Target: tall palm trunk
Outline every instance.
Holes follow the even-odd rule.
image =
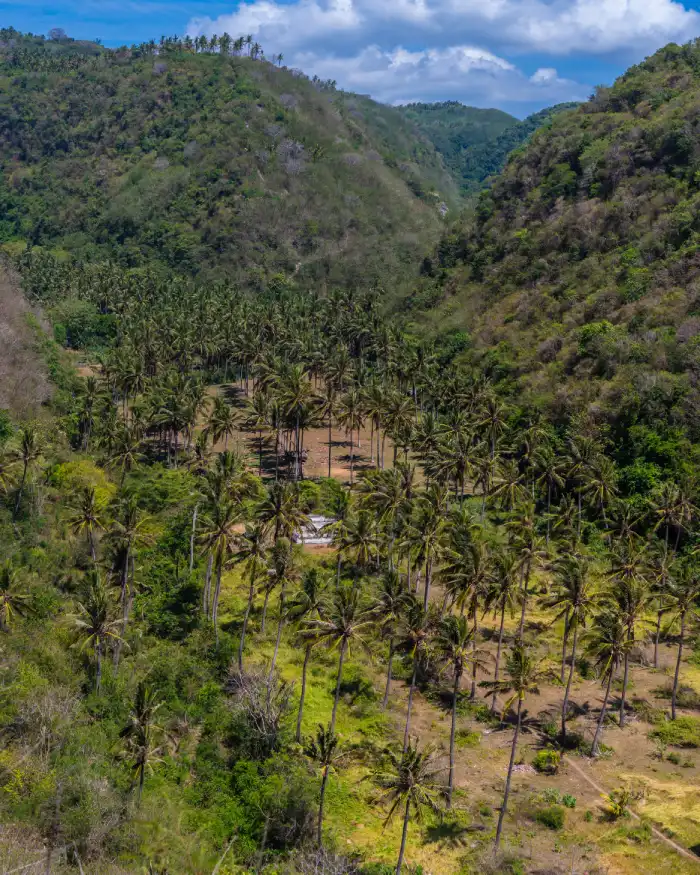
[[[18,515],[25,487],[28,468],[28,462],[25,460],[23,467],[23,472],[18,492],[12,520],[15,521]]]
[[[500,663],[503,641],[506,605],[504,600],[501,611],[499,634],[495,663],[494,678],[494,682],[498,682],[499,679]],[[491,709],[494,714],[496,710],[497,692],[494,690],[492,698],[492,705]]]
[[[629,677],[629,655],[628,651],[625,651],[624,658],[624,666],[623,683],[621,695],[620,706],[619,724],[620,728],[624,727],[626,720],[626,700]],[[631,635],[627,637],[630,641]]]
[[[414,657],[414,663],[412,677],[409,690],[405,728],[403,746],[403,752],[405,753],[408,748],[413,698],[416,683],[418,663],[418,659]]]
[[[341,688],[343,667],[347,649],[347,639],[343,637],[339,657],[337,679],[330,729],[331,736],[334,733]]]
[[[286,621],[285,608],[286,586],[286,580],[280,590],[279,615],[277,633],[275,646],[268,678],[268,699],[271,693],[271,688],[273,676],[278,656],[282,633]]]
[[[514,766],[517,747],[521,726],[523,700],[519,696],[518,703],[517,718],[516,727],[513,739],[503,801],[499,816],[495,840],[494,852],[499,848],[510,792],[512,776]]]
[[[122,610],[122,616],[123,618],[120,638],[116,641],[114,653],[114,668],[116,673],[120,662],[121,640],[126,631],[126,625],[128,621],[128,576],[131,550],[127,548],[121,575],[121,585],[120,602]]]
[[[194,509],[192,523],[190,539],[190,550],[189,569],[189,573],[192,574],[194,565],[194,560],[196,529],[198,513],[199,504],[197,504]]]
[[[472,650],[472,674],[470,696],[471,701],[476,701],[477,672],[477,654],[478,612],[476,600],[473,606]]]
[[[563,686],[565,681],[566,671],[566,663],[568,639],[570,628],[569,630],[570,611],[567,609],[565,616],[563,640],[562,645],[562,650],[561,671],[560,680]]]
[[[659,669],[659,648],[661,632],[662,620],[665,612],[660,606],[657,612],[657,620],[654,639],[654,668]]]
[[[522,644],[524,637],[524,629],[528,598],[529,583],[531,571],[531,563],[529,559],[523,571],[521,590],[522,607],[521,608],[521,615],[519,627],[519,639]]]
[[[566,737],[566,728],[568,707],[575,666],[578,638],[579,624],[574,616],[572,621],[574,628],[571,658],[571,664],[563,702],[561,726],[562,730],[562,737]]]
[[[681,612],[681,627],[680,634],[673,686],[671,710],[671,719],[675,721],[677,716],[677,699],[680,671],[682,660],[685,632],[686,611]]]
[[[461,675],[462,671],[460,666],[456,663],[455,667],[451,721],[450,742],[449,765],[449,774],[447,798],[447,808],[452,808],[452,798],[454,787],[455,757],[455,747],[457,708]]]
[[[424,602],[424,610],[428,609],[429,600],[431,584],[432,570],[432,556],[429,551],[426,558],[425,571],[425,579]]]
[[[98,637],[95,642],[96,670],[96,676],[95,689],[96,693],[100,693],[102,674],[102,640]]]
[[[387,676],[384,695],[382,703],[382,710],[385,710],[387,706],[390,693],[392,678],[392,669],[394,653],[394,640],[392,636],[389,645],[389,651],[387,671]]]
[[[324,804],[330,766],[326,765],[324,769],[321,786],[317,829],[317,840],[319,847],[322,847],[322,834],[323,824]]]
[[[328,478],[331,479],[332,469],[332,411],[329,411],[328,424]]]
[[[205,618],[209,619],[211,580],[213,564],[213,553],[210,552],[208,560],[203,597],[203,609]]]
[[[215,638],[217,645],[219,640],[218,611],[221,587],[222,572],[223,560],[223,556],[218,556],[216,563],[216,584],[212,607],[212,621],[215,632]]]
[[[253,562],[249,587],[248,599],[242,627],[238,653],[238,662],[239,672],[243,672],[243,657],[245,641],[250,614],[252,609],[255,597],[255,590],[256,568],[255,562]]]
[[[265,595],[261,620],[261,635],[265,636],[266,624],[267,612],[271,591],[268,587],[265,592]]]
[[[401,843],[396,871],[396,875],[401,875],[407,840],[407,835],[410,816],[410,795],[406,801]]]
[[[296,729],[296,739],[297,743],[301,743],[302,737],[302,723],[307,681],[307,671],[312,649],[311,645],[307,645],[305,655],[302,672],[302,682]]]
[[[350,486],[352,487],[354,480],[354,431],[351,427],[350,434],[351,453],[350,474]]]
[[[598,754],[599,743],[606,714],[614,672],[611,670],[609,675],[604,698],[591,749],[591,756],[595,758]]]

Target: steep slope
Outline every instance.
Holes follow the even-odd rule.
[[[311,283],[391,285],[407,274],[422,243],[438,234],[441,202],[454,196],[454,187],[433,147],[425,140],[412,144],[410,126],[404,125],[399,149],[395,135],[376,139],[361,113],[353,113],[350,97],[337,93],[332,83],[312,82],[298,72],[279,69],[267,60],[195,52],[180,44],[159,49],[149,45],[117,53],[56,55],[52,45],[20,48],[6,40],[0,55],[0,242],[20,241],[67,250],[84,259],[113,259],[130,266],[158,262],[165,270],[238,280],[254,286],[278,272],[295,273]]]
[[[472,347],[466,356],[515,390],[528,392],[532,403],[547,403],[563,416],[581,409],[616,420],[665,422],[665,428],[684,426],[696,440],[700,435],[700,396],[696,388],[700,369],[700,139],[700,43],[683,46],[670,45],[620,78],[611,89],[600,89],[590,102],[553,120],[550,128],[535,133],[528,147],[514,156],[490,191],[482,195],[475,214],[445,236],[433,256],[427,259],[411,302],[437,333],[468,330]]]
[[[483,149],[488,153],[489,146],[510,129],[519,124],[515,117],[496,109],[483,109],[467,106],[455,101],[440,103],[417,103],[398,108],[425,136],[442,156],[446,166],[450,170],[459,186],[468,188],[470,163],[473,155],[481,155]]]
[[[485,110],[466,106],[456,102],[432,104],[414,104],[400,108],[404,113],[433,144],[442,157],[463,194],[473,194],[481,190],[488,178],[501,172],[510,153],[525,143],[534,131],[546,124],[558,113],[577,107],[576,103],[564,103],[543,110],[520,121],[506,113],[493,109]]]

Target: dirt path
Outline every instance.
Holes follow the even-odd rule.
[[[665,843],[682,856],[692,861],[696,864],[700,864],[700,859],[690,851],[673,841],[656,828],[650,825],[651,830],[655,837]],[[564,761],[573,768],[575,772],[595,790],[600,794],[604,796],[608,795],[606,791],[586,773],[584,769],[570,758],[562,757],[562,761]],[[641,822],[641,817],[630,809],[631,816],[636,820]]]

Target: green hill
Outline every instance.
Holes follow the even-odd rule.
[[[255,286],[274,273],[296,274],[310,283],[347,285],[393,283],[409,273],[417,251],[439,232],[442,202],[455,203],[458,194],[436,151],[397,111],[336,91],[334,83],[318,82],[257,57],[197,51],[191,43],[150,44],[113,53],[95,45],[15,36],[4,30],[0,45],[0,242],[23,241],[70,252],[84,260],[115,260],[123,266],[155,265],[181,273],[234,280]]]
[[[472,194],[482,189],[486,180],[490,177],[501,172],[510,153],[527,141],[534,131],[551,120],[557,113],[576,107],[574,103],[561,104],[538,112],[521,121],[499,110],[474,108],[452,101],[443,103],[427,104],[412,104],[401,108],[404,113],[433,144],[454,176],[463,193]]]
[[[559,416],[578,409],[635,421],[641,407],[652,398],[653,415],[698,434],[696,381],[700,363],[698,265],[700,186],[700,152],[698,141],[700,94],[700,43],[683,46],[670,45],[621,77],[611,88],[600,88],[590,102],[553,120],[550,126],[534,134],[527,148],[514,155],[489,192],[482,194],[476,211],[445,236],[435,252],[424,262],[423,277],[411,300],[438,332],[468,330],[472,350],[466,356],[512,389],[528,392],[532,403],[546,402]]]

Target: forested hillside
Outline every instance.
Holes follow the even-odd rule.
[[[418,321],[424,321],[423,305],[431,308],[429,318],[440,335],[447,329],[468,331],[471,350],[465,357],[511,391],[525,392],[531,404],[544,405],[560,419],[584,410],[598,418],[632,426],[654,425],[668,438],[682,430],[695,441],[698,437],[697,353],[698,319],[697,259],[699,190],[697,130],[700,101],[700,45],[666,47],[617,81],[611,88],[600,88],[590,102],[553,120],[551,127],[535,133],[529,146],[515,155],[490,191],[482,195],[474,215],[450,231],[423,267],[424,278],[413,296]],[[649,458],[662,450],[648,448]],[[637,444],[634,453],[646,452]]]
[[[700,200],[700,46],[669,47],[533,137],[466,218],[419,264],[439,226],[445,176],[440,157],[400,113],[284,69],[249,38],[172,39],[114,53],[56,36],[50,43],[4,31],[1,50],[2,219],[0,478],[0,871],[72,875],[644,875],[696,873],[700,850],[700,501],[697,375],[697,207]],[[405,295],[392,313],[388,291]]]
[[[479,193],[489,178],[501,172],[510,153],[525,143],[534,131],[546,124],[557,114],[575,107],[573,103],[556,105],[534,114],[521,121],[499,110],[486,110],[469,107],[457,102],[431,104],[410,104],[400,109],[434,145],[465,195]]]
[[[172,40],[108,53],[92,45],[21,39],[5,30],[0,53],[0,242],[17,241],[66,250],[81,259],[111,260],[130,267],[147,264],[168,271],[236,280],[257,287],[276,273],[297,274],[310,284],[395,284],[410,272],[421,244],[436,237],[444,201],[452,205],[457,191],[435,150],[395,110],[337,92],[333,83],[315,81],[265,59],[259,46],[236,51]]]

